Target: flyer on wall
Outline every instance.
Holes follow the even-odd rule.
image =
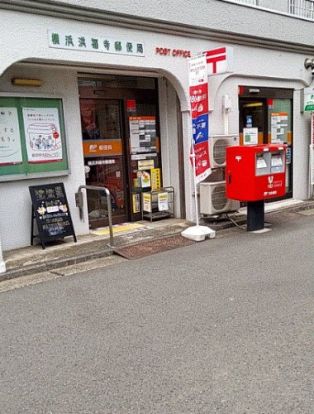
[[[26,144],[28,159],[28,163],[45,163],[58,161],[62,161],[62,141],[59,117],[58,108],[37,108],[23,107],[23,113],[24,127]]]
[[[0,110],[0,165],[4,165],[17,164],[22,163],[22,156],[20,134],[17,109],[13,107],[2,107]]]

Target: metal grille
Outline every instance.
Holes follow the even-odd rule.
[[[227,140],[221,139],[220,139],[216,141],[213,146],[213,157],[216,164],[220,165],[224,165],[226,158],[226,147],[230,144]]]
[[[225,185],[223,184],[221,185],[217,185],[212,191],[212,204],[215,210],[217,211],[224,210],[226,207],[228,200],[226,199],[225,192]]]
[[[313,20],[314,18],[314,1],[312,0],[289,0],[289,13],[300,17],[307,18]]]

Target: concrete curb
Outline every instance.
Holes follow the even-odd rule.
[[[92,260],[110,256],[114,254],[114,247],[107,247],[102,250],[99,250],[95,252],[86,253],[79,255],[68,256],[68,257],[52,259],[46,262],[32,264],[24,267],[14,268],[7,271],[7,272],[0,275],[0,282],[3,281],[42,272],[57,270],[57,269],[85,262]],[[314,209],[314,200],[306,201],[304,203],[291,206],[284,207],[277,210],[270,211],[265,214],[267,216],[275,215],[284,212],[296,213],[305,210]],[[209,226],[216,231],[224,230],[230,228],[235,227],[235,224],[230,221],[224,221],[218,222],[203,220],[204,224]],[[240,226],[246,225],[246,215],[238,215],[231,218]],[[174,232],[170,235],[180,234],[183,229]],[[155,239],[165,238],[160,233]],[[138,242],[133,243],[138,245]]]
[[[16,269],[9,270],[5,273],[0,275],[0,282],[3,281],[19,277],[42,272],[55,270],[61,268],[68,266],[85,262],[90,260],[97,259],[110,256],[114,253],[112,247],[108,247],[102,251],[94,252],[86,254],[73,256],[64,258],[59,258],[55,259],[45,262],[37,264],[31,265]]]

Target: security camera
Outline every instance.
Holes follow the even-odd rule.
[[[307,69],[311,69],[312,75],[314,72],[313,72],[314,70],[314,58],[306,58],[304,63],[304,67]]]

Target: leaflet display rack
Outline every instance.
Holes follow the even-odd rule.
[[[142,212],[142,220],[147,219],[151,221],[167,218],[174,217],[174,189],[171,185],[167,187],[163,187],[157,190],[146,191],[142,193],[142,204],[141,208]]]

